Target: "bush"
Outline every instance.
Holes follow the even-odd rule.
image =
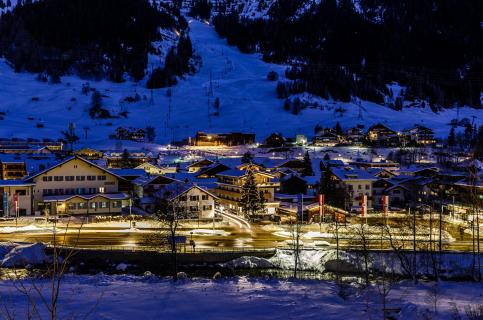
[[[279,77],[277,72],[273,71],[269,71],[271,72],[268,72],[267,76],[267,80],[272,81],[277,81]]]
[[[158,67],[154,69],[152,73],[150,75],[145,86],[149,89],[155,89],[167,87],[174,85],[178,82],[175,76]]]

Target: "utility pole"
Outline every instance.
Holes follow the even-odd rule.
[[[413,210],[413,280],[415,284],[417,283],[416,274],[416,231],[416,212],[417,211]],[[411,208],[409,208],[409,214],[411,214]]]
[[[337,285],[339,282],[339,232],[338,217],[338,213],[336,212],[334,213],[336,228],[336,277]]]
[[[444,206],[442,205],[441,204],[441,209],[439,219],[439,253],[441,259],[442,247],[442,220],[443,210]]]
[[[479,228],[480,230],[479,219],[479,210],[477,210],[476,224],[477,228],[477,254],[478,272],[478,280],[480,283],[482,279],[481,270],[480,251],[480,235]]]

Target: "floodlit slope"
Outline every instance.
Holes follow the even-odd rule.
[[[197,74],[188,77],[172,88],[171,114],[168,120],[168,102],[167,89],[152,90],[146,89],[143,82],[138,83],[128,82],[117,84],[106,81],[90,81],[90,85],[106,96],[103,100],[104,106],[115,114],[122,110],[130,112],[127,119],[91,120],[87,111],[90,101],[90,95],[82,95],[81,88],[86,81],[74,76],[61,77],[62,83],[56,85],[37,82],[35,74],[21,73],[16,75],[4,61],[0,61],[0,112],[5,112],[4,120],[0,120],[0,137],[45,138],[56,138],[61,136],[61,131],[66,129],[69,122],[75,122],[82,143],[88,142],[94,145],[114,145],[115,141],[106,141],[108,134],[112,134],[117,126],[130,126],[143,128],[149,125],[156,127],[156,142],[164,143],[192,136],[198,131],[224,132],[233,131],[255,132],[259,140],[276,131],[289,135],[304,133],[311,136],[316,124],[333,126],[338,120],[344,128],[360,123],[368,125],[381,121],[399,130],[418,123],[434,128],[439,136],[447,136],[449,128],[446,124],[458,115],[456,110],[448,110],[436,115],[428,109],[412,109],[399,112],[371,103],[364,103],[360,118],[358,105],[323,102],[325,108],[304,109],[299,116],[283,111],[283,101],[276,98],[275,87],[277,83],[266,80],[267,71],[275,70],[282,75],[285,67],[264,63],[258,55],[241,54],[236,48],[227,46],[226,42],[218,37],[213,28],[194,20],[190,22],[190,34],[196,53],[202,57],[203,65]],[[472,117],[483,118],[483,110],[460,108],[459,117]],[[135,103],[121,102],[126,97],[136,94],[147,98]],[[220,97],[220,116],[214,116],[213,100]],[[346,111],[342,118],[334,110],[341,105]],[[210,116],[208,116],[208,100],[210,100]],[[44,124],[43,128],[35,127],[40,123]],[[39,101],[33,101],[31,97],[36,97]],[[84,139],[86,130],[88,139]]]

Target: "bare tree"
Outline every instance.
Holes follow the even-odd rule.
[[[38,275],[40,279],[48,278],[46,285],[36,280],[39,278],[29,278],[23,279],[19,272],[19,268],[24,266],[14,266],[12,280],[17,290],[26,297],[28,305],[26,319],[42,319],[44,313],[47,313],[48,319],[53,320],[60,319],[59,312],[59,302],[63,280],[73,257],[78,253],[78,245],[84,221],[83,218],[79,227],[71,227],[71,220],[70,216],[62,232],[60,232],[57,225],[57,218],[53,218],[52,233],[52,238],[49,245],[52,255],[51,259],[45,266],[45,270]],[[75,232],[73,243],[67,246],[67,234],[71,231]],[[87,318],[94,310],[102,297],[102,292],[96,304],[81,318]],[[13,319],[13,313],[5,307],[4,315],[9,319]]]
[[[297,213],[295,219],[290,219],[290,223],[291,239],[290,246],[293,253],[294,262],[293,277],[296,278],[298,277],[298,273],[300,265],[300,250],[301,242],[300,244],[301,225],[300,220]]]
[[[161,248],[167,246],[171,254],[171,266],[172,276],[175,281],[178,279],[178,248],[177,244],[179,235],[178,233],[181,221],[184,219],[188,218],[188,213],[186,209],[186,203],[182,201],[180,196],[172,197],[172,194],[180,195],[182,186],[179,184],[171,195],[166,194],[166,198],[158,199],[156,206],[156,212],[153,216],[159,224],[158,232],[155,232],[151,238],[151,244]]]
[[[356,246],[357,250],[360,252],[360,256],[362,257],[364,267],[365,285],[369,286],[370,282],[369,275],[370,277],[369,266],[370,260],[369,239],[368,230],[368,226],[364,224],[361,218],[361,224],[351,228],[355,235],[349,243]]]

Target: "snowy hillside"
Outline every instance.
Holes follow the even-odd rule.
[[[417,123],[432,127],[440,137],[447,136],[449,129],[448,122],[457,116],[456,108],[436,114],[428,109],[412,109],[399,112],[371,103],[362,103],[362,108],[358,104],[329,102],[305,109],[297,116],[283,110],[283,101],[276,98],[275,83],[265,79],[268,72],[273,69],[283,75],[284,66],[267,64],[256,55],[246,55],[239,52],[237,48],[227,46],[226,42],[220,39],[212,27],[194,20],[190,23],[190,33],[196,53],[202,57],[203,63],[200,72],[183,80],[172,88],[171,109],[169,113],[169,100],[166,89],[148,91],[143,83],[128,82],[117,84],[106,81],[90,81],[90,87],[99,90],[104,96],[102,104],[114,114],[124,111],[128,111],[128,117],[102,120],[90,120],[87,110],[92,96],[81,93],[82,85],[87,82],[75,76],[62,77],[60,85],[37,82],[35,74],[23,73],[14,73],[4,60],[0,60],[0,113],[6,113],[0,116],[0,137],[37,138],[48,138],[61,137],[61,131],[66,130],[69,122],[75,122],[82,143],[105,144],[115,145],[114,141],[106,142],[108,135],[113,133],[117,126],[130,126],[143,128],[149,125],[156,128],[156,143],[167,143],[192,136],[198,131],[222,132],[233,131],[255,132],[259,140],[276,131],[289,135],[303,133],[311,136],[316,124],[333,126],[338,120],[344,128],[361,122],[368,125],[381,121],[396,129],[403,129]],[[460,108],[459,118],[476,116],[478,120],[483,118],[483,110]],[[142,97],[141,102],[127,103],[124,99],[137,93]],[[220,97],[220,116],[214,116],[213,100]],[[335,110],[340,107],[346,111],[342,114]]]

